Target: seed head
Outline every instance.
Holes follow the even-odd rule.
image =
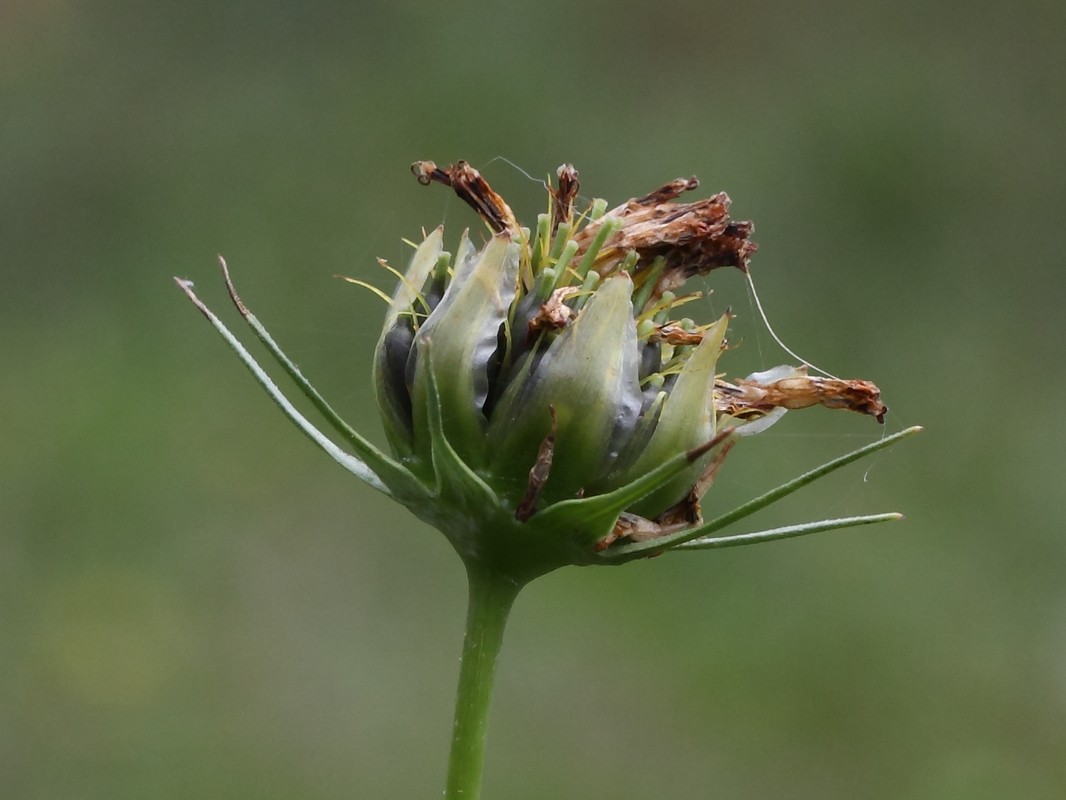
[[[608,211],[603,200],[578,211],[578,172],[564,164],[534,229],[520,226],[508,204],[465,161],[443,168],[425,160],[412,166],[420,183],[444,183],[477,212],[489,230],[480,249],[464,231],[453,254],[446,251],[441,227],[424,237],[391,299],[374,357],[374,386],[392,457],[382,452],[338,416],[241,301],[220,258],[232,301],[260,341],[351,450],[340,447],[305,418],[216,315],[195,294],[190,280],[175,279],[290,420],[335,461],[442,531],[469,567],[478,564],[519,584],[566,564],[616,564],[669,550],[706,549],[758,542],[901,518],[897,513],[825,520],[754,533],[715,537],[715,532],[838,468],[920,430],[912,427],[830,461],[730,511],[704,522],[701,501],[738,438],[764,430],[788,410],[818,405],[853,410],[883,419],[886,411],[872,382],[808,376],[804,367],[782,366],[730,381],[718,375],[718,361],[726,345],[730,315],[701,324],[676,312],[700,293],[681,294],[688,280],[726,266],[746,272],[753,252],[752,223],[730,219],[727,194],[685,203],[677,198],[699,185],[695,178],[679,179]]]

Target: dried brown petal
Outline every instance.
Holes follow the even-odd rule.
[[[738,380],[733,384],[719,379],[715,384],[716,411],[742,419],[752,416],[752,412],[765,413],[775,408],[798,409],[819,405],[829,408],[850,410],[876,417],[882,424],[888,408],[880,400],[880,391],[874,383],[863,380],[849,380],[807,376],[801,368],[799,374],[766,384],[751,380]]]
[[[651,341],[664,341],[672,345],[699,345],[703,340],[703,333],[699,331],[692,331],[686,330],[676,323],[669,322],[656,327],[649,339]]]
[[[415,161],[410,168],[420,184],[425,185],[435,182],[451,187],[457,196],[473,208],[489,225],[496,234],[505,231],[517,231],[519,226],[513,212],[503,198],[494,191],[475,168],[462,160],[442,169],[431,161]]]
[[[631,249],[638,253],[643,264],[662,258],[665,266],[654,295],[678,288],[689,278],[722,266],[732,266],[745,271],[757,245],[748,238],[753,230],[752,222],[732,220],[728,215],[730,198],[723,192],[706,199],[688,203],[672,202],[681,194],[698,186],[696,178],[675,180],[642,197],[633,199],[609,212],[604,218],[614,217],[622,221],[621,229],[601,249],[597,264],[619,260]],[[580,253],[589,245],[602,223],[602,219],[587,226],[575,238],[581,246]]]

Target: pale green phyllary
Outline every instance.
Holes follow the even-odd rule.
[[[819,405],[884,417],[877,387],[866,381],[809,376],[803,367],[778,367],[737,380],[724,380],[718,363],[728,337],[729,315],[704,323],[677,317],[677,309],[697,294],[683,294],[687,280],[723,266],[746,271],[755,246],[749,239],[753,225],[729,218],[729,198],[723,193],[690,203],[677,199],[697,186],[695,179],[680,179],[610,210],[601,200],[579,211],[577,172],[564,164],[534,228],[521,227],[505,201],[464,161],[443,169],[430,162],[416,162],[412,168],[421,183],[443,183],[477,211],[489,229],[483,237],[462,233],[453,253],[445,250],[444,229],[433,230],[418,246],[389,304],[374,360],[373,380],[391,455],[382,453],[338,417],[241,302],[225,274],[232,299],[259,339],[347,445],[342,449],[303,417],[220,321],[196,298],[188,281],[177,281],[292,421],[342,466],[444,533],[462,559],[470,581],[470,602],[446,798],[479,798],[485,724],[495,662],[508,610],[519,590],[534,578],[566,565],[613,565],[669,551],[713,549],[897,519],[894,513],[818,521],[753,533],[718,535],[718,531],[820,477],[918,430],[905,430],[829,462],[733,510],[704,519],[705,494],[734,443],[773,424],[786,410]]]

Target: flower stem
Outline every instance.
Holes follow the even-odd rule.
[[[477,800],[481,796],[485,734],[496,664],[508,615],[522,584],[489,567],[468,562],[469,601],[457,696],[445,800]]]

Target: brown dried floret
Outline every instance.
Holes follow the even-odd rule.
[[[432,161],[416,161],[412,163],[411,169],[421,185],[428,185],[432,182],[437,182],[452,188],[456,195],[473,208],[489,225],[495,233],[518,230],[518,223],[511,209],[501,196],[494,191],[476,169],[471,166],[465,161],[461,160],[444,168],[440,168]]]
[[[850,410],[873,416],[882,424],[888,409],[880,400],[880,390],[872,382],[858,379],[848,380],[806,375],[806,369],[801,367],[791,376],[767,383],[743,378],[732,383],[721,380],[715,381],[715,399],[717,411],[742,419],[766,413],[776,408],[799,409],[819,405],[829,408]]]
[[[574,202],[577,196],[579,188],[578,172],[571,164],[567,163],[560,166],[557,171],[558,189],[549,187],[549,191],[553,199],[552,231],[553,235],[561,223],[568,222],[572,219]]]
[[[692,276],[705,274],[716,267],[732,266],[746,272],[750,258],[758,246],[748,238],[754,229],[752,222],[732,220],[729,216],[730,198],[723,191],[709,198],[689,203],[673,202],[679,195],[699,186],[695,177],[675,180],[642,197],[633,199],[609,212],[601,219],[588,225],[575,238],[583,248],[589,246],[604,219],[612,217],[621,220],[621,228],[601,249],[597,263],[619,259],[632,249],[639,254],[642,263],[650,263],[660,257],[665,265],[654,294],[676,289]]]

